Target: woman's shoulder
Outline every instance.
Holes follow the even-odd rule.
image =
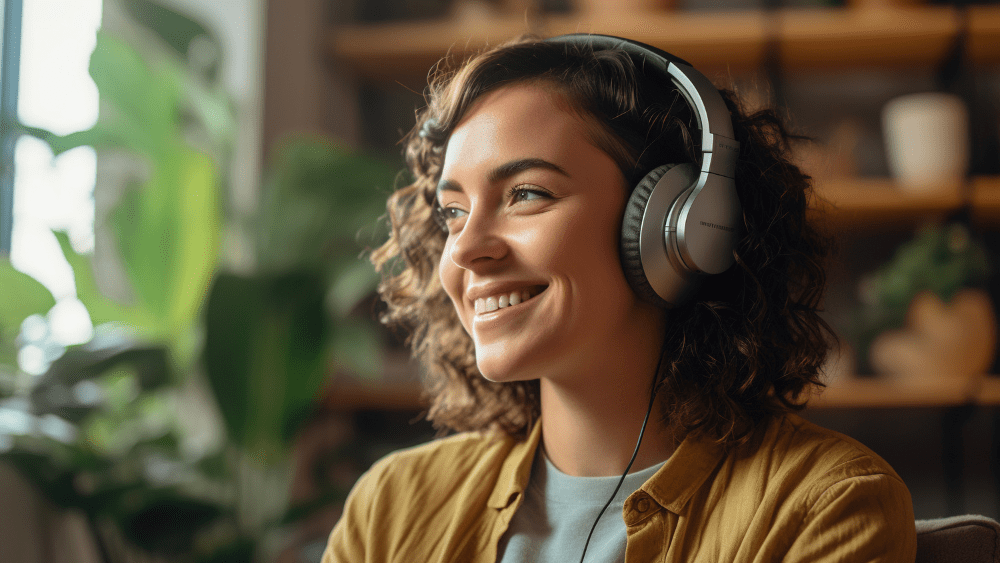
[[[820,426],[792,413],[773,420],[757,437],[756,441],[726,455],[715,480],[691,509],[728,515],[730,520],[715,522],[719,529],[731,533],[742,526],[745,534],[759,539],[762,549],[772,549],[776,555],[772,558],[788,561],[860,561],[913,560],[916,540],[911,498],[905,483],[887,462],[860,442],[840,433]],[[721,511],[713,502],[731,509]]]
[[[791,542],[786,560],[792,561],[847,560],[887,560],[886,554],[895,554],[896,560],[913,560],[916,543],[911,497],[905,483],[887,462],[869,448],[854,439],[806,420],[796,415],[786,415],[768,429],[765,445],[772,453],[756,454],[767,464],[773,484],[764,494],[764,498],[786,499],[777,503],[787,509],[776,511],[785,515],[788,523],[786,541]]]
[[[836,431],[828,429],[794,414],[788,414],[775,421],[766,431],[762,446],[783,466],[808,468],[816,477],[824,476],[827,481],[867,475],[882,475],[895,480],[902,481],[889,464],[867,446],[852,438]]]
[[[521,442],[513,437],[493,432],[465,432],[438,439],[422,444],[390,453],[375,463],[361,479],[365,481],[378,483],[378,487],[408,487],[438,483],[442,486],[454,487],[460,483],[472,479],[481,480],[493,475],[514,447]]]
[[[788,414],[771,422],[754,443],[729,456],[725,464],[730,466],[722,471],[738,489],[758,487],[759,501],[770,499],[774,502],[806,511],[820,510],[828,503],[859,502],[896,506],[901,514],[912,513],[912,504],[906,485],[889,463],[863,444],[841,433],[825,428],[794,414]]]

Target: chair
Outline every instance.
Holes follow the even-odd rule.
[[[917,541],[917,552],[916,563],[1000,563],[1000,523],[988,517],[975,515],[967,515],[916,521]]]

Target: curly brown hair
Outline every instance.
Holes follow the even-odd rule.
[[[441,428],[459,431],[495,429],[516,436],[524,436],[540,412],[538,381],[495,383],[483,378],[477,370],[474,348],[436,274],[447,234],[436,221],[436,189],[449,136],[475,101],[485,94],[511,84],[541,83],[561,94],[567,105],[591,125],[590,141],[612,157],[631,186],[661,163],[695,161],[698,135],[689,106],[664,76],[642,73],[640,63],[621,50],[596,50],[586,46],[548,42],[532,37],[525,37],[488,49],[449,71],[444,61],[433,71],[425,98],[428,105],[417,112],[416,125],[404,139],[406,161],[415,179],[390,196],[387,207],[392,234],[371,256],[383,278],[378,290],[388,306],[382,322],[407,329],[413,352],[423,365],[425,389],[432,403],[426,417]],[[830,347],[833,332],[818,314],[826,282],[821,260],[829,253],[829,242],[805,218],[811,191],[810,178],[790,161],[792,136],[773,109],[747,113],[733,91],[722,90],[741,149],[736,171],[736,188],[743,207],[743,232],[735,252],[736,265],[724,273],[704,279],[687,303],[665,311],[667,329],[662,366],[655,382],[666,423],[685,432],[701,432],[728,446],[742,443],[772,418],[803,407],[813,386],[821,386],[818,373]]]

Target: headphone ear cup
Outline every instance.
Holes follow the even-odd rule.
[[[672,305],[657,294],[650,284],[643,267],[640,251],[640,232],[648,201],[659,180],[677,164],[666,164],[651,170],[634,188],[624,210],[621,232],[620,247],[620,256],[626,279],[633,290],[641,299],[665,308]]]

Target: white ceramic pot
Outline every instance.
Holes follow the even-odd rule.
[[[919,93],[896,98],[886,103],[882,113],[886,151],[889,168],[900,188],[911,192],[926,193],[953,188],[964,180],[969,161],[969,135],[968,114],[965,104],[958,96],[941,93]]]

